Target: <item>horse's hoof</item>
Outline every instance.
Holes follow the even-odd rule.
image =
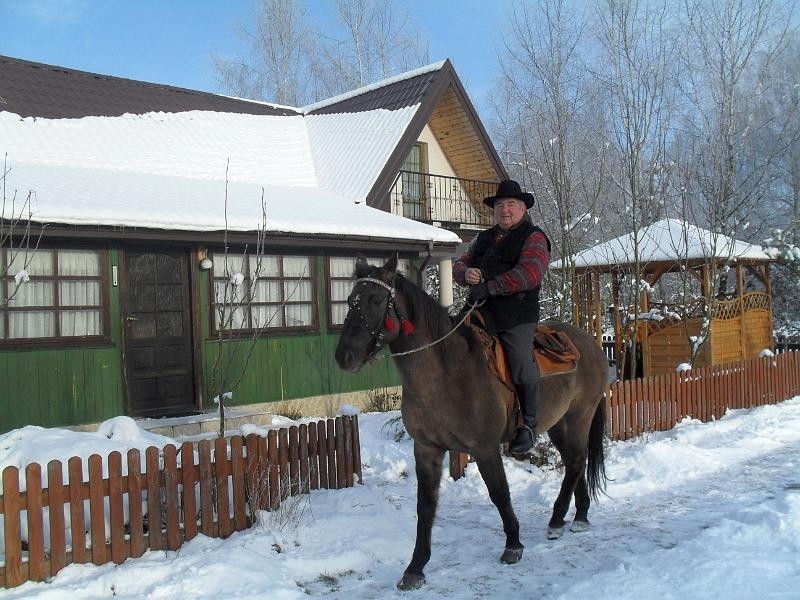
[[[558,539],[563,536],[564,530],[564,526],[559,527],[548,527],[547,532],[547,540],[554,540]]]
[[[407,571],[397,585],[397,588],[402,591],[407,591],[417,589],[423,586],[425,582],[425,578],[423,574],[408,573]]]
[[[590,530],[591,526],[588,521],[580,521],[576,520],[571,523],[570,531],[578,533],[583,532]]]
[[[518,548],[505,548],[503,553],[500,559],[502,563],[509,564],[514,564],[518,563],[521,559],[523,554],[524,547],[520,547]]]

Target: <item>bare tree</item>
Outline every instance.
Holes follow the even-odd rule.
[[[2,187],[2,202],[0,206],[0,249],[5,248],[7,253],[5,264],[0,263],[0,307],[7,306],[18,292],[21,286],[29,280],[27,270],[33,260],[44,232],[44,225],[36,229],[32,223],[33,211],[32,202],[36,193],[29,189],[22,198],[18,198],[18,190],[8,190],[7,179],[11,171],[6,153],[0,174],[0,187]],[[15,271],[14,284],[7,280],[5,286],[2,285],[2,279],[6,278],[12,265]]]
[[[606,0],[598,11],[598,33],[603,60],[609,67],[609,72],[600,72],[610,93],[610,110],[613,121],[608,141],[615,154],[614,165],[608,171],[617,195],[616,215],[625,230],[633,234],[631,253],[625,260],[633,265],[632,279],[627,282],[621,280],[614,283],[632,310],[630,327],[624,329],[629,337],[626,347],[633,348],[639,329],[639,317],[642,307],[642,296],[649,284],[644,278],[645,266],[641,260],[639,231],[664,213],[669,191],[669,177],[666,152],[675,104],[672,84],[673,68],[677,58],[673,24],[667,2],[640,2],[636,0]],[[632,372],[636,372],[635,354],[630,362]],[[623,354],[623,364],[628,364]]]
[[[338,23],[330,30],[319,26],[319,35],[313,67],[319,95],[326,98],[428,63],[428,46],[419,33],[412,30],[408,14],[397,9],[391,0],[336,0]]]
[[[412,27],[408,14],[396,9],[391,0],[337,0],[334,18],[330,23],[313,20],[300,0],[261,0],[257,12],[255,30],[240,26],[240,35],[248,50],[244,56],[234,59],[214,58],[219,83],[226,91],[241,96],[296,106],[335,95],[421,65],[428,62],[428,44]]]
[[[571,307],[572,256],[581,243],[595,227],[604,197],[606,153],[602,132],[603,120],[596,120],[597,90],[581,54],[585,47],[586,23],[573,3],[562,0],[545,0],[534,10],[526,4],[515,5],[510,20],[510,33],[505,37],[500,56],[501,65],[500,92],[494,102],[495,119],[503,132],[502,151],[511,172],[535,190],[538,202],[534,210],[550,235],[555,254],[562,260],[562,276],[549,278],[550,289],[544,296],[552,298],[550,311],[562,318],[569,318]]]
[[[213,60],[219,82],[225,90],[237,96],[266,100],[286,105],[299,105],[306,101],[310,85],[310,75],[308,57],[312,49],[312,37],[302,4],[294,0],[261,0],[255,20],[255,28],[251,30],[240,25],[238,33],[248,48],[248,55],[234,59],[226,59],[216,55]]]
[[[706,339],[716,300],[727,293],[729,265],[734,259],[732,246],[726,245],[724,236],[756,238],[767,222],[758,208],[769,198],[775,165],[786,155],[796,131],[792,124],[791,112],[777,115],[763,109],[773,83],[769,77],[771,66],[780,55],[787,38],[788,19],[780,4],[771,0],[733,0],[715,1],[697,0],[685,3],[684,30],[687,34],[682,57],[685,77],[680,81],[681,95],[686,103],[673,157],[676,169],[681,171],[681,209],[687,220],[703,225],[713,233],[703,283],[707,296],[706,317],[695,347],[695,356]],[[725,252],[731,253],[727,260],[714,258]]]

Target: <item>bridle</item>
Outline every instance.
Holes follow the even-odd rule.
[[[411,335],[416,327],[399,311],[395,302],[396,291],[394,287],[379,279],[371,277],[355,279],[355,285],[370,283],[377,285],[388,291],[388,298],[382,323],[385,328],[393,331],[397,326],[390,317],[390,310],[393,310],[400,325],[400,332],[404,335]],[[373,330],[367,321],[360,307],[360,295],[356,294],[352,301],[348,300],[349,309],[348,316],[352,310],[357,310],[361,323],[367,330],[373,338],[373,347],[367,355],[368,360],[374,358],[384,345],[386,333],[379,324],[377,329]],[[442,337],[420,347],[397,353],[388,353],[388,357],[403,356],[424,350],[441,342],[457,330],[477,307],[481,306],[485,301],[470,304],[469,309],[455,326]]]
[[[352,299],[348,300],[349,309],[348,316],[352,310],[356,310],[361,323],[373,338],[373,347],[367,355],[369,359],[373,358],[384,346],[387,332],[396,330],[398,326],[389,314],[392,310],[397,318],[401,332],[406,335],[413,333],[414,327],[402,314],[397,307],[395,300],[396,291],[394,287],[379,279],[371,277],[364,277],[355,280],[355,286],[371,283],[383,288],[389,293],[383,318],[375,329],[371,327],[362,310],[360,294],[356,294]]]

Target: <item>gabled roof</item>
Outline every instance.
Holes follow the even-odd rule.
[[[229,202],[238,218],[228,220],[229,230],[251,231],[260,220],[259,190],[264,190],[270,227],[281,227],[281,232],[328,235],[363,235],[414,240],[457,243],[455,234],[388,214],[389,206],[380,206],[409,151],[428,121],[445,149],[452,138],[461,136],[490,179],[497,179],[506,173],[449,60],[430,65],[304,108],[285,107],[0,57],[0,154],[7,154],[12,170],[5,182],[19,190],[35,189],[35,218],[46,222],[146,227],[176,230],[206,230],[223,227],[219,217],[211,217],[215,203],[221,204],[226,179],[229,183]],[[447,111],[451,125],[436,124],[436,111]],[[370,214],[381,227],[366,226]],[[340,208],[317,210],[321,202]],[[475,172],[456,174],[477,179]],[[368,205],[383,208],[381,215]]]
[[[281,115],[298,114],[295,109],[239,99],[166,85],[156,84],[109,76],[0,56],[0,109],[22,116],[58,119],[91,116],[119,116],[126,113],[139,114],[150,112],[179,112],[193,110],[240,113],[259,115]]]
[[[641,265],[652,265],[668,263],[680,264],[689,261],[698,261],[711,259],[737,261],[771,261],[770,257],[760,246],[737,240],[721,234],[716,234],[708,230],[678,219],[671,218],[661,220],[640,229],[635,234],[626,234],[589,248],[573,256],[575,268],[595,268],[601,270],[623,267],[632,264],[634,255],[634,241],[638,242],[639,257]],[[561,261],[554,261],[550,266],[555,269],[561,268]]]

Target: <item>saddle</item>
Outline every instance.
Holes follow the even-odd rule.
[[[580,357],[580,352],[567,334],[544,325],[538,324],[534,336],[534,345],[533,358],[539,367],[541,378],[572,372],[577,368],[577,361]],[[516,390],[510,378],[510,374],[505,351],[499,337],[487,331],[483,316],[475,310],[465,322],[475,333],[483,348],[492,373],[511,390]]]
[[[542,378],[573,372],[577,367],[577,361],[580,357],[580,352],[567,334],[544,325],[537,325],[534,335],[534,349],[532,358],[536,361]],[[487,331],[484,317],[475,310],[464,322],[476,335],[485,353],[490,372],[512,392],[512,399],[507,408],[510,417],[509,422],[519,425],[522,423],[515,386],[512,381],[505,351],[499,337]],[[510,439],[515,428],[511,428],[507,435]]]

